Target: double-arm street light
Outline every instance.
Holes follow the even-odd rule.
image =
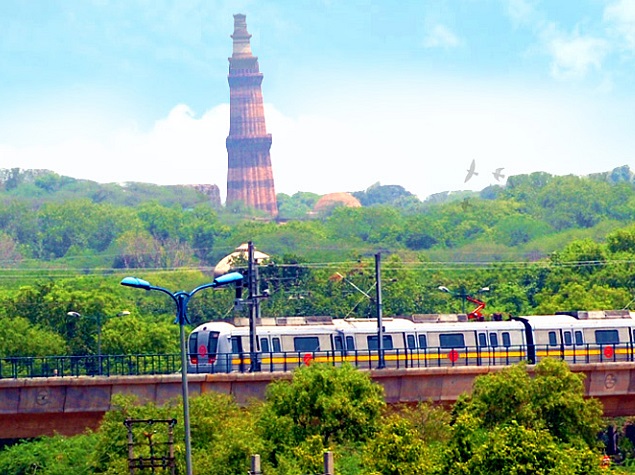
[[[102,314],[98,313],[94,316],[85,316],[78,312],[74,311],[70,311],[66,314],[71,317],[80,318],[84,317],[88,318],[92,318],[96,320],[97,328],[97,349],[98,365],[98,369],[100,376],[102,373],[102,359],[101,342],[102,324],[101,315]],[[130,315],[130,311],[122,311],[116,314],[117,317],[123,316]]]
[[[203,289],[219,287],[229,284],[235,283],[243,279],[243,275],[237,271],[217,277],[213,282],[202,285],[189,292],[182,291],[178,291],[174,293],[164,288],[151,285],[149,282],[135,277],[126,277],[121,281],[121,285],[147,290],[147,291],[154,290],[168,294],[176,304],[176,318],[175,323],[178,323],[180,328],[180,342],[182,385],[185,441],[186,451],[186,475],[192,475],[191,440],[190,428],[189,405],[187,374],[187,357],[184,325],[188,323],[187,314],[187,306],[192,296]]]

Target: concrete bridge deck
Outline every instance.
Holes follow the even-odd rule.
[[[147,376],[85,377],[87,376],[0,380],[0,439],[26,438],[52,434],[73,435],[83,432],[87,428],[96,429],[105,413],[112,408],[112,396],[116,394],[134,394],[143,402],[162,404],[171,399],[181,397],[181,374]],[[502,370],[501,366],[482,366],[478,367],[455,367],[370,370],[372,379],[383,386],[387,403],[415,403],[422,400],[451,406],[462,393],[471,391],[474,378],[481,375]],[[575,364],[570,366],[572,371],[585,374],[585,393],[587,397],[597,397],[603,403],[605,415],[611,417],[635,415],[635,362],[619,363]],[[292,373],[262,373],[192,374],[188,376],[190,397],[211,391],[233,395],[240,404],[254,398],[263,398],[268,384],[275,379],[291,379]]]

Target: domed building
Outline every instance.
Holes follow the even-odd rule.
[[[344,192],[338,192],[336,193],[331,193],[323,196],[318,200],[313,209],[315,213],[325,212],[330,210],[337,206],[342,206],[355,208],[362,207],[360,201],[351,194]]]
[[[246,267],[248,260],[248,243],[243,243],[235,249],[235,251],[221,259],[214,268],[214,278],[232,271],[237,264]],[[257,265],[261,265],[268,260],[270,256],[254,249],[254,260]]]

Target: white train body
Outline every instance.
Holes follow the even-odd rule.
[[[467,321],[460,315],[426,315],[383,319],[383,355],[379,354],[377,321],[372,319],[332,319],[328,317],[293,317],[259,320],[256,330],[257,347],[253,353],[250,347],[250,330],[244,319],[235,323],[214,321],[203,324],[194,329],[189,338],[188,372],[215,372],[248,371],[256,364],[261,371],[286,371],[303,364],[309,364],[314,361],[335,364],[348,362],[363,368],[374,368],[382,361],[387,368],[430,367],[473,365],[508,365],[523,361],[534,363],[547,356],[562,358],[572,363],[630,361],[634,360],[635,318],[629,311],[606,312],[577,312],[577,316],[565,315],[524,316],[504,321]]]

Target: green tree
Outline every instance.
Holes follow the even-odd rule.
[[[250,456],[263,450],[260,440],[255,431],[253,409],[239,407],[231,396],[212,392],[190,398],[192,454],[194,472],[199,475],[231,475],[244,472],[249,465]],[[183,411],[179,397],[160,406],[149,403],[141,405],[137,399],[129,396],[115,395],[113,399],[113,409],[106,414],[98,432],[90,463],[95,473],[120,474],[128,473],[127,457],[128,453],[127,438],[127,430],[123,423],[127,419],[147,420],[152,419],[176,419],[177,423],[174,429],[175,452],[177,460],[177,473],[185,473],[185,463],[184,430],[182,420]],[[140,424],[133,434],[138,442],[143,438],[147,428]],[[141,445],[136,452],[137,456],[143,455]],[[162,435],[158,433],[161,426],[156,426],[158,437]]]
[[[338,367],[322,364],[313,364],[299,369],[294,372],[292,381],[275,381],[267,387],[266,401],[258,423],[262,436],[267,442],[270,452],[269,461],[275,465],[294,448],[308,441],[321,441],[323,448],[335,443],[349,443],[366,441],[376,433],[380,425],[380,417],[385,406],[382,387],[372,382],[368,374],[362,372],[349,365]]]
[[[102,351],[106,354],[120,355],[125,354],[162,354],[177,353],[179,349],[179,330],[178,325],[173,324],[173,318],[166,316],[163,321],[153,321],[148,318],[142,318],[132,314],[118,318],[112,318],[105,323],[102,330]]]
[[[390,416],[384,420],[375,436],[365,445],[363,459],[364,473],[372,474],[391,475],[431,474],[438,470],[440,463],[439,450],[426,442],[420,428],[415,425],[412,420],[399,414]]]
[[[527,365],[522,364],[494,373],[476,378],[472,394],[461,398],[453,409],[452,437],[447,452],[443,472],[451,474],[498,473],[591,474],[600,472],[597,434],[601,427],[602,408],[597,400],[584,398],[583,375],[571,373],[565,362],[545,358],[535,367],[533,377],[529,374]]]
[[[21,317],[0,317],[0,357],[23,356],[37,356],[62,355],[67,353],[67,346],[63,337],[56,333],[37,325],[31,324],[28,319]]]
[[[65,437],[58,435],[33,441],[25,441],[0,451],[0,473],[14,475],[88,475],[94,473],[89,462],[97,436],[93,434],[85,434],[73,437]]]

